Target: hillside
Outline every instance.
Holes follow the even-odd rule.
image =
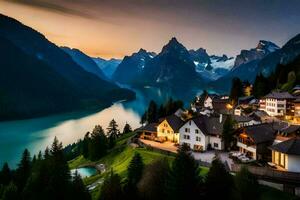
[[[134,92],[121,88],[114,84],[104,80],[91,73],[86,71],[81,67],[66,53],[54,44],[47,40],[43,35],[13,19],[0,14],[0,20],[1,56],[1,77],[0,93],[1,101],[5,103],[2,104],[0,120],[6,120],[33,117],[60,112],[71,111],[75,109],[80,109],[88,107],[93,107],[102,108],[109,105],[114,101],[126,99],[129,100],[135,98]]]

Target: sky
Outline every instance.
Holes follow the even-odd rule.
[[[249,49],[255,47],[259,40],[269,40],[281,46],[291,38],[300,32],[300,0],[0,0],[0,13],[10,16],[35,29],[42,33],[51,41],[60,46],[66,46],[79,49],[91,56],[106,58],[121,58],[126,55],[130,55],[141,48],[159,53],[161,48],[174,36],[189,49],[206,48],[209,54],[235,56],[243,49]]]

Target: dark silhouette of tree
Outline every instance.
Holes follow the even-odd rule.
[[[259,189],[259,184],[256,177],[250,172],[248,170],[246,167],[242,167],[241,169],[236,175],[234,179],[235,181],[236,195],[238,200],[248,200],[259,199],[259,192],[258,187]]]
[[[112,119],[109,124],[108,129],[107,127],[107,132],[109,143],[109,148],[111,148],[115,146],[116,140],[120,132],[118,128],[118,125],[114,119]]]
[[[28,178],[29,178],[31,171],[31,159],[29,151],[26,149],[25,149],[22,155],[21,161],[20,162],[16,171],[16,185],[18,189],[18,192],[21,193],[24,188]]]
[[[238,77],[237,79],[236,77],[232,79],[232,85],[230,93],[230,98],[232,102],[233,106],[234,105],[238,103],[238,98],[242,96],[243,96],[243,86],[242,82]]]
[[[166,197],[166,193],[165,189],[167,184],[168,174],[170,169],[169,164],[167,160],[163,159],[164,160],[158,160],[148,165],[145,169],[142,177],[138,184],[138,188],[139,192],[141,198],[145,200],[160,199],[165,199]]]
[[[201,180],[199,174],[199,169],[197,164],[190,152],[188,146],[184,144],[179,149],[171,168],[168,182],[167,183],[167,191],[168,199],[185,199],[187,194],[191,196],[201,196],[201,190],[197,190],[200,188]]]
[[[7,162],[5,162],[0,173],[0,185],[7,185],[11,182],[12,178],[12,173],[9,167]]]
[[[126,183],[124,188],[125,194],[125,198],[128,199],[136,199],[138,198],[138,194],[137,185],[141,178],[143,173],[144,168],[144,164],[142,158],[139,153],[135,153],[127,169],[127,176]]]
[[[216,157],[213,161],[209,171],[206,178],[206,182],[207,198],[212,199],[217,199],[221,197],[225,200],[230,200],[231,198],[233,183],[232,177],[229,173],[225,168],[224,164],[220,161],[218,157]]]
[[[92,160],[97,160],[106,155],[107,150],[108,146],[107,138],[105,135],[103,128],[99,125],[96,125],[91,134],[91,137],[89,145],[89,158]]]
[[[224,140],[225,150],[230,150],[231,147],[234,140],[234,122],[230,115],[228,115],[223,125],[222,138],[223,142]]]
[[[88,158],[89,156],[89,150],[90,136],[90,132],[87,132],[84,137],[82,144],[82,155],[85,157],[83,158]]]
[[[123,129],[123,134],[129,133],[133,131],[130,125],[126,122],[126,123]]]
[[[68,199],[77,200],[89,200],[91,199],[91,195],[90,194],[84,185],[83,181],[82,181],[81,177],[76,170],[75,173],[73,176],[73,180],[71,184],[72,189],[71,190],[71,197]]]
[[[101,190],[100,194],[101,194],[98,199],[101,200],[119,200],[124,199],[124,197],[121,184],[121,179],[119,175],[114,173],[112,169],[110,173],[107,177],[106,177],[102,187],[101,186]]]

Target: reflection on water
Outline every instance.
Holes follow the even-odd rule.
[[[5,122],[0,122],[0,167],[7,160],[11,166],[15,167],[20,158],[21,154],[26,147],[30,152],[36,154],[40,150],[44,150],[46,146],[51,144],[55,136],[66,145],[74,142],[83,137],[87,131],[92,131],[93,127],[98,124],[103,126],[104,130],[111,119],[115,119],[119,125],[121,131],[127,121],[133,128],[139,127],[140,116],[142,115],[150,100],[154,99],[157,103],[161,103],[172,96],[169,92],[156,89],[150,87],[143,90],[135,90],[137,94],[136,100],[130,102],[116,103],[110,107],[98,112],[78,112],[56,115],[34,119]],[[197,92],[192,90],[188,96],[191,99],[180,98],[189,102]]]

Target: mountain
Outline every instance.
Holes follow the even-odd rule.
[[[141,49],[136,53],[134,53],[130,56],[125,56],[124,58],[117,68],[112,77],[113,80],[120,83],[126,84],[130,84],[140,78],[144,70],[146,63],[152,59],[154,55],[151,53],[143,49]]]
[[[234,67],[235,68],[243,64],[245,64],[254,60],[259,60],[263,58],[267,55],[279,49],[280,49],[277,45],[269,41],[261,40],[260,40],[256,48],[255,48],[248,50],[242,50],[239,55],[238,54],[235,60]]]
[[[99,68],[103,71],[107,78],[108,77],[110,79],[117,68],[118,66],[122,61],[121,59],[117,59],[113,58],[108,60],[103,59],[103,58],[98,57],[96,58],[92,58]]]
[[[68,47],[61,47],[62,50],[71,56],[74,61],[86,71],[94,74],[100,78],[104,80],[106,80],[108,79],[103,72],[94,61],[94,60],[79,50],[74,48],[72,49]]]
[[[94,106],[101,107],[109,105],[114,101],[134,98],[134,93],[126,89],[121,89],[116,85],[101,79],[95,75],[84,70],[66,53],[54,44],[47,40],[43,35],[13,19],[0,14],[0,37],[5,45],[0,45],[2,49],[1,60],[2,64],[0,65],[2,78],[5,78],[0,86],[1,100],[12,109],[2,108],[1,119],[30,117],[35,116],[87,107]],[[30,106],[32,102],[37,103],[36,107]],[[12,84],[10,80],[18,80],[17,83]],[[10,49],[9,53],[5,53],[5,48]],[[22,90],[23,86],[20,84],[24,84],[24,90]],[[15,58],[11,57],[15,54]],[[42,89],[45,88],[45,93]]]
[[[211,55],[210,57],[204,48],[200,48],[197,50],[191,50],[189,51],[191,58],[196,66],[196,70],[206,81],[210,81],[215,80],[228,73],[231,68],[233,67],[234,63],[234,58],[232,57],[229,58],[225,55],[221,56]]]
[[[202,81],[202,79],[196,71],[194,62],[191,58],[189,51],[180,43],[178,42],[176,38],[172,38],[167,45],[164,46],[159,54],[152,59],[145,63],[144,69],[142,73],[142,78],[138,79],[143,82],[143,85],[147,85],[154,86],[171,88],[176,90],[181,89],[185,90],[194,86]]]
[[[242,80],[247,80],[253,83],[255,78],[257,74],[262,74],[266,77],[270,75],[273,71],[274,72],[278,64],[286,64],[293,61],[300,53],[300,34],[299,34],[287,42],[282,48],[278,48],[274,43],[268,42],[262,42],[261,40],[255,49],[250,50],[252,53],[243,54],[241,50],[241,54],[237,57],[239,57],[246,62],[241,62],[242,64],[236,66],[226,75],[211,83],[210,82],[210,87],[216,89],[217,91],[228,92],[231,87],[231,81],[233,77],[238,77]],[[253,57],[253,52],[258,53]],[[252,56],[247,57],[246,54]]]

